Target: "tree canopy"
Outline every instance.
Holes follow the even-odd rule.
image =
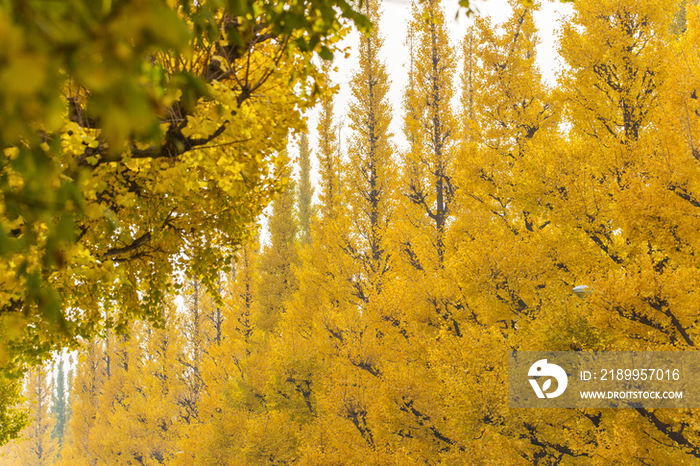
[[[541,294],[518,294],[505,273],[489,284],[484,271],[514,251],[495,247],[499,256],[465,266],[467,249],[493,245],[480,235],[471,246],[454,235],[456,224],[467,228],[467,216],[456,217],[457,206],[465,207],[458,185],[474,187],[468,212],[483,220],[495,215],[509,227],[497,234],[509,248],[539,227],[542,250],[562,239],[547,226],[567,221],[571,241],[594,241],[614,262],[648,271],[660,263],[677,278],[691,270],[682,252],[693,240],[645,237],[633,228],[638,219],[623,216],[634,195],[652,190],[623,172],[614,186],[611,167],[600,156],[593,177],[615,190],[615,198],[582,223],[556,216],[513,187],[515,178],[533,167],[520,162],[542,156],[530,144],[554,125],[553,100],[568,110],[571,120],[593,119],[593,128],[573,127],[581,142],[560,161],[576,160],[576,151],[596,146],[591,131],[606,145],[617,140],[620,157],[627,157],[664,112],[674,112],[657,101],[686,103],[687,99],[666,89],[656,92],[670,15],[660,7],[651,8],[645,25],[621,16],[616,20],[650,41],[634,45],[642,54],[634,58],[613,47],[602,56],[608,67],[626,67],[633,75],[614,76],[579,53],[585,46],[603,48],[604,27],[589,17],[597,12],[581,8],[577,25],[566,32],[562,50],[573,67],[556,100],[542,89],[532,65],[532,24],[525,7],[508,25],[511,36],[495,38],[487,24],[479,26],[478,60],[510,69],[511,79],[499,72],[464,79],[469,112],[461,122],[451,107],[457,49],[448,42],[439,1],[427,0],[417,5],[411,27],[418,42],[405,95],[405,131],[412,148],[397,155],[386,130],[392,111],[384,100],[388,86],[384,66],[375,55],[383,40],[371,23],[379,20],[376,3],[341,0],[129,0],[96,2],[32,0],[0,3],[0,341],[0,444],[15,436],[27,417],[12,406],[20,395],[20,377],[56,350],[104,336],[106,348],[91,342],[93,354],[143,354],[117,335],[137,331],[154,344],[147,329],[131,324],[136,318],[175,329],[179,324],[166,318],[167,297],[186,282],[209,292],[221,338],[221,274],[238,273],[235,340],[252,365],[266,362],[265,354],[284,354],[276,342],[248,342],[249,336],[270,335],[279,327],[296,336],[294,304],[306,300],[328,313],[310,325],[323,326],[329,363],[355,383],[344,406],[332,408],[362,433],[358,443],[375,444],[372,414],[389,408],[368,403],[361,391],[385,391],[378,378],[382,371],[396,378],[394,422],[427,422],[421,403],[440,417],[445,410],[410,388],[403,371],[440,367],[441,353],[432,354],[436,361],[381,367],[378,358],[389,334],[399,342],[415,333],[423,336],[399,346],[411,353],[430,344],[444,325],[451,337],[462,338],[471,295],[461,295],[447,285],[452,279],[487,292],[478,298],[494,305],[479,323],[515,322]],[[256,260],[254,221],[277,194],[285,190],[289,173],[285,151],[290,132],[304,132],[304,112],[320,101],[323,106],[320,148],[322,205],[314,216],[307,169],[300,185],[300,222],[308,249],[298,252],[292,218],[293,189],[275,201],[277,241],[260,259],[261,269],[239,263]],[[350,22],[363,31],[361,72],[353,79],[352,140],[347,163],[339,154],[327,73],[312,57],[331,59]],[[291,414],[281,409],[273,416],[307,419],[317,413],[316,402],[330,406],[340,393],[329,389],[312,401],[310,361],[291,364],[279,355],[285,375],[267,385],[265,368],[255,372],[248,395],[274,386],[277,394],[301,394]],[[694,345],[689,317],[679,318],[667,307],[683,295],[675,288],[672,294],[650,293],[645,303],[665,316],[663,331]],[[689,217],[698,203],[692,179],[680,172],[659,178],[653,188],[675,202],[686,200]],[[412,449],[446,440],[445,425],[415,433]],[[670,143],[678,133],[694,144],[695,127],[677,119],[661,136]],[[574,89],[593,81],[606,89],[615,106],[594,94],[575,95]],[[562,185],[537,185],[551,206],[561,205]],[[253,300],[261,276],[276,284],[274,293]],[[654,263],[634,262],[641,240],[647,239]],[[179,389],[196,405],[203,380]],[[300,274],[296,269],[314,256],[328,263]],[[679,60],[669,78],[690,89]],[[623,223],[629,227],[628,245],[620,245],[615,232]],[[623,302],[615,307],[623,318],[640,315]],[[561,167],[571,183],[582,182],[568,164]],[[589,272],[590,277],[615,289],[620,283]],[[114,390],[142,388],[114,381],[104,384]],[[373,335],[364,332],[370,318],[382,323]],[[577,35],[579,25],[597,32],[589,38]],[[653,204],[647,220],[666,217]],[[190,360],[192,374],[205,370]],[[324,423],[349,427],[330,417]],[[210,416],[217,417],[216,405],[208,405]],[[75,422],[90,418],[85,409]],[[669,50],[682,55],[684,44]],[[630,39],[615,28],[619,41]],[[468,0],[458,2],[469,12]]]
[[[249,225],[284,185],[279,156],[290,132],[304,128],[302,113],[326,91],[311,55],[330,58],[347,20],[368,31],[369,21],[346,0],[264,1],[200,1],[127,0],[114,2],[4,2],[0,8],[0,146],[3,150],[0,183],[0,376],[9,380],[22,374],[27,366],[45,359],[51,350],[76,344],[75,336],[91,337],[108,326],[124,332],[130,319],[140,318],[158,322],[163,298],[177,286],[176,272],[200,279],[212,290],[214,272],[231,267],[233,253],[249,234]],[[17,430],[11,427],[0,435],[2,441]]]

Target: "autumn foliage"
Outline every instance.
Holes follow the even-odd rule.
[[[145,322],[124,323],[127,334],[109,332],[84,341],[66,399],[68,416],[60,444],[51,434],[56,418],[48,407],[50,384],[34,371],[25,383],[31,424],[21,440],[6,446],[0,464],[22,464],[36,445],[43,445],[42,465],[409,465],[585,465],[694,464],[700,460],[700,432],[693,409],[509,409],[507,398],[507,351],[512,350],[648,350],[695,351],[700,343],[698,256],[700,245],[700,7],[691,2],[601,0],[575,2],[573,16],[562,24],[558,50],[567,65],[554,87],[545,84],[536,63],[537,30],[531,13],[539,6],[513,1],[513,16],[500,28],[477,16],[461,42],[451,43],[442,4],[436,0],[414,4],[408,34],[402,109],[392,107],[388,99],[389,76],[381,57],[383,16],[380,2],[364,0],[361,12],[375,24],[371,32],[357,38],[358,64],[350,78],[347,144],[340,144],[328,62],[315,77],[322,86],[317,142],[301,136],[298,174],[285,181],[295,169],[292,148],[267,149],[276,169],[267,175],[285,189],[273,199],[265,230],[241,236],[234,266],[218,275],[200,276],[196,261],[186,277],[168,276],[182,285],[178,297],[163,298],[157,329]],[[132,156],[150,149],[134,145],[122,168],[157,197],[173,189],[172,179],[153,171],[151,159]],[[196,108],[182,129],[186,138],[208,138],[222,109],[214,104]],[[272,131],[275,118],[262,107],[287,108],[296,97],[277,94],[229,118],[249,118]],[[229,151],[211,147],[220,162],[182,159],[204,171],[244,170]],[[406,145],[398,145],[388,128],[392,118],[402,122]],[[222,182],[208,189],[208,196],[224,196],[236,187]],[[101,235],[104,210],[94,209],[95,228],[85,235]],[[205,234],[190,246],[199,253],[211,255]],[[594,290],[585,301],[571,292],[581,283]],[[140,213],[124,191],[122,212]],[[319,175],[312,190],[310,157],[315,157]],[[302,65],[287,57],[279,65],[290,72]],[[211,85],[226,110],[227,89]],[[91,130],[75,125],[75,135],[93,139]],[[111,164],[95,159],[94,170],[116,170]],[[181,193],[186,196],[189,176],[183,167]],[[109,286],[140,297],[123,282]],[[130,182],[115,171],[116,190]],[[163,210],[159,222],[181,222]],[[269,60],[265,47],[250,59]],[[244,119],[225,131],[245,131]],[[273,185],[264,185],[260,196],[272,195]],[[198,220],[225,223],[225,216]],[[260,139],[249,151],[264,150]],[[159,241],[171,244],[166,230]]]

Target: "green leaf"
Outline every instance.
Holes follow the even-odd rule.
[[[333,53],[326,45],[322,46],[319,55],[322,59],[327,60],[333,60]]]

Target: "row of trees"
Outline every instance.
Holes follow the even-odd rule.
[[[7,2],[0,4],[0,305],[0,444],[16,436],[24,416],[11,409],[18,397],[23,373],[65,347],[77,348],[80,338],[93,338],[108,329],[121,331],[134,319],[157,321],[166,295],[176,291],[171,277],[179,270],[196,277],[213,291],[216,274],[229,266],[234,251],[250,233],[249,226],[281,188],[278,153],[286,146],[288,132],[304,128],[303,111],[313,105],[325,90],[312,56],[330,57],[346,21],[368,30],[370,23],[345,0],[302,0],[286,1],[126,0],[117,2]]]
[[[67,423],[71,415],[70,399],[69,394],[72,390],[73,372],[72,368],[74,364],[72,356],[66,358],[64,354],[60,354],[56,359],[53,364],[32,369],[26,377],[23,392],[25,403],[21,406],[30,421],[29,426],[22,431],[23,436],[20,440],[2,447],[2,464],[36,466],[52,464],[57,460],[61,449]]]
[[[72,391],[72,414],[58,462],[81,465],[150,464],[192,465],[491,464],[688,464],[700,458],[700,432],[690,410],[514,410],[507,407],[507,354],[508,350],[695,350],[700,333],[697,253],[700,223],[700,78],[700,12],[697,5],[674,5],[656,0],[578,2],[560,37],[560,53],[568,65],[554,90],[544,86],[536,64],[537,35],[530,8],[513,1],[513,15],[498,34],[488,20],[478,17],[458,47],[450,42],[438,0],[415,4],[408,32],[408,80],[401,113],[387,102],[388,76],[381,59],[381,14],[377,2],[369,0],[362,7],[376,27],[358,42],[359,64],[350,84],[353,98],[348,110],[351,132],[346,155],[339,152],[332,97],[321,100],[317,157],[319,164],[318,205],[311,206],[309,141],[301,135],[298,185],[291,182],[273,204],[269,244],[261,249],[255,237],[238,254],[235,270],[215,281],[221,299],[211,297],[197,280],[187,281],[182,311],[172,302],[162,310],[163,329],[132,323],[129,339],[115,335],[89,342],[78,365]],[[400,113],[409,147],[397,150],[387,127]],[[584,282],[595,291],[581,301],[570,290]]]

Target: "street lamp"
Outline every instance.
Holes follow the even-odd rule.
[[[578,285],[580,286],[575,286],[573,289],[574,294],[575,294],[580,298],[584,299],[589,296],[592,292],[592,290],[586,285]]]

